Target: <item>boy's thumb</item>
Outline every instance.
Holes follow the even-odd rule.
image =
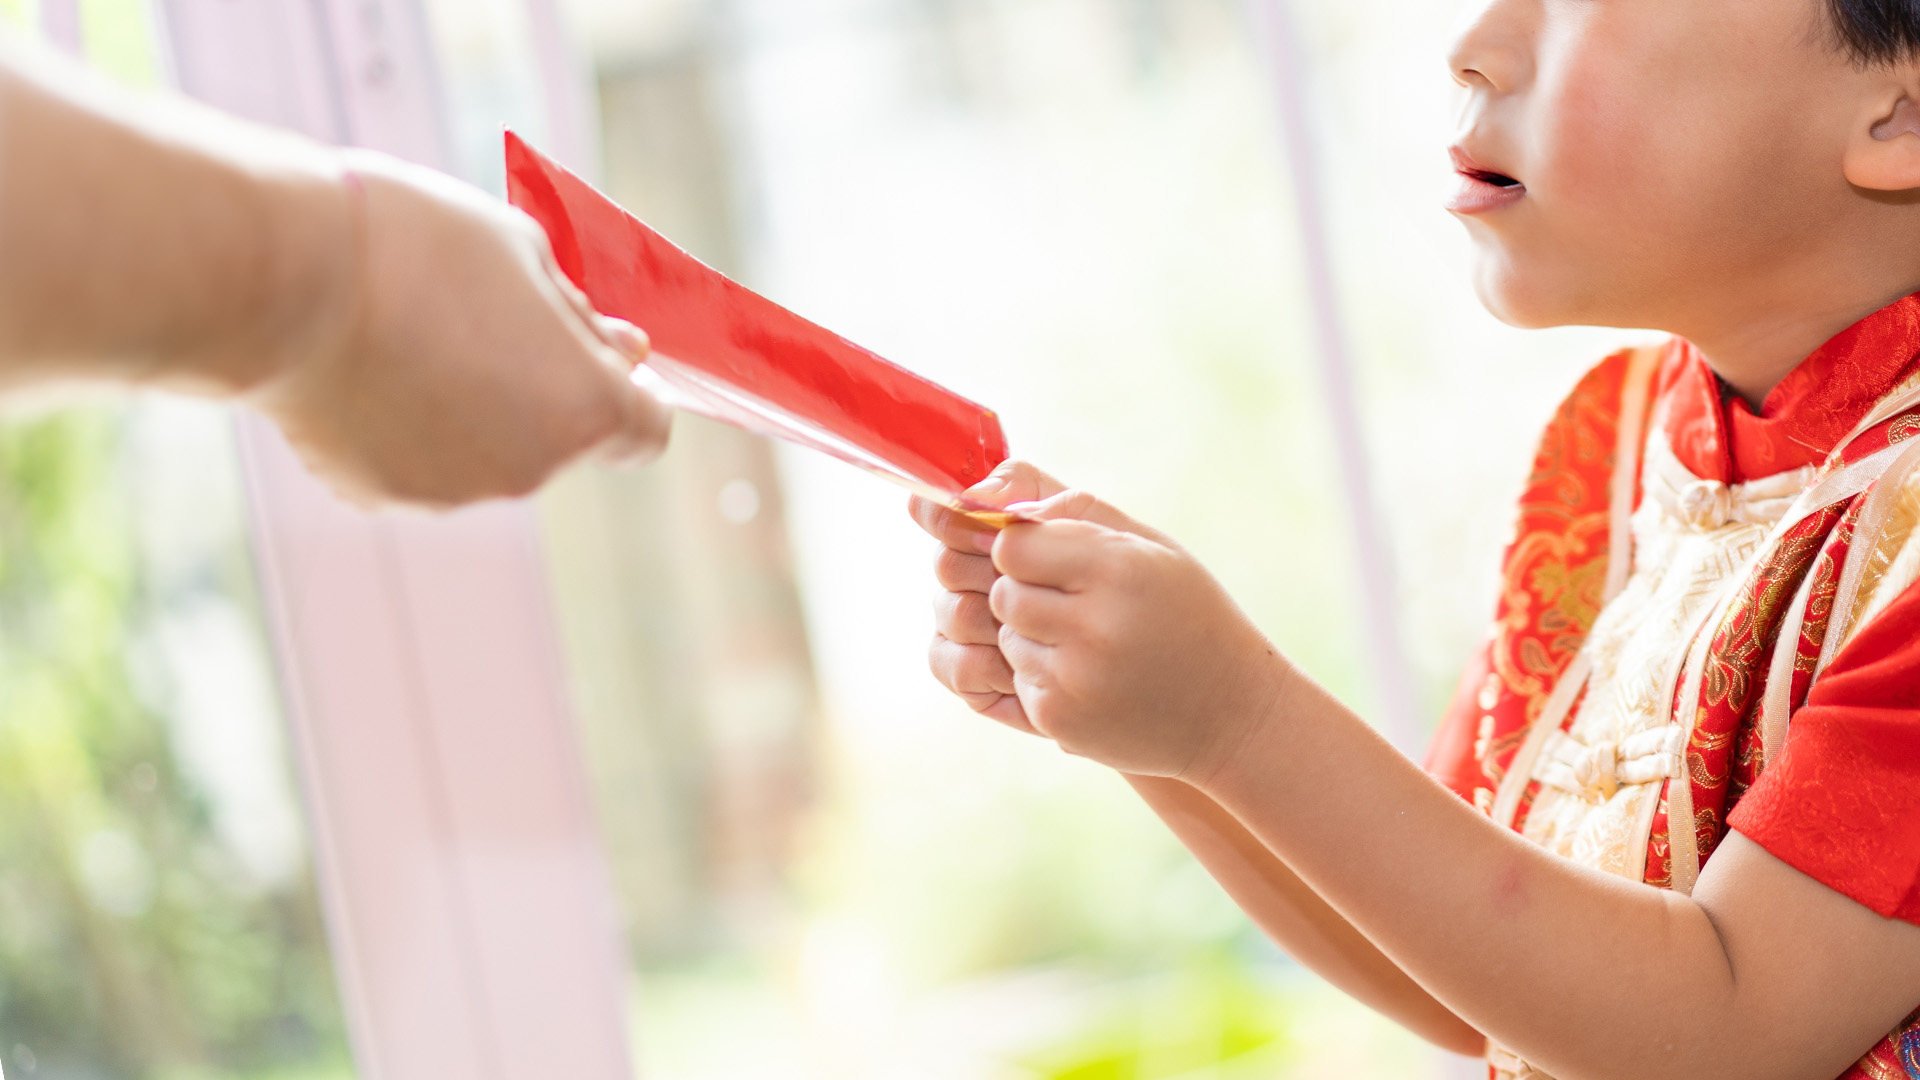
[[[1162,539],[1158,533],[1140,524],[1122,512],[1087,492],[1074,489],[1065,489],[1043,500],[1015,503],[1004,508],[1019,519],[1037,522],[1057,520],[1081,520],[1116,530],[1144,536],[1158,541]]]
[[[1032,465],[1022,461],[1009,459],[997,467],[984,479],[964,493],[965,498],[991,507],[1002,508],[1014,503],[1031,503],[1047,499],[1066,491],[1065,485]]]

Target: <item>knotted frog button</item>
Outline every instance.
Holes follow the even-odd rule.
[[[1618,745],[1608,740],[1586,748],[1571,765],[1572,774],[1584,798],[1591,802],[1603,802],[1611,798],[1618,789],[1617,773],[1619,762]]]
[[[1688,485],[1680,494],[1676,508],[1679,517],[1690,526],[1701,531],[1709,531],[1723,527],[1732,520],[1732,495],[1727,485],[1711,480],[1698,480]]]

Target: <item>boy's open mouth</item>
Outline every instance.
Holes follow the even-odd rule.
[[[1501,173],[1475,169],[1463,170],[1463,173],[1471,178],[1503,188],[1522,186],[1518,180]]]
[[[1457,144],[1448,150],[1460,185],[1447,200],[1447,209],[1458,214],[1482,214],[1510,205],[1524,198],[1527,192],[1525,185],[1514,176],[1485,166]]]

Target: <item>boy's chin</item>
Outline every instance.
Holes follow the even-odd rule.
[[[1484,261],[1476,269],[1474,280],[1475,292],[1485,308],[1503,323],[1521,329],[1540,329],[1590,323],[1590,319],[1582,314],[1576,297],[1569,295],[1572,290],[1557,288],[1543,275],[1522,273],[1507,265],[1492,265]]]

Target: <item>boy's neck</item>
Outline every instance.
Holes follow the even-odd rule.
[[[1723,383],[1757,412],[1770,392],[1792,371],[1834,336],[1889,304],[1920,289],[1920,282],[1906,283],[1864,299],[1838,300],[1822,306],[1778,306],[1734,319],[1722,329],[1684,335],[1700,352]]]

